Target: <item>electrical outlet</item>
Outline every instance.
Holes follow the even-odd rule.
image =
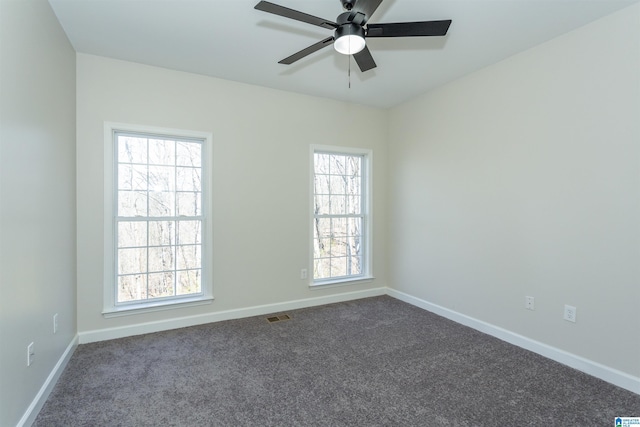
[[[307,279],[308,275],[307,269],[301,269],[300,274],[300,279]]]
[[[564,305],[564,320],[566,320],[570,322],[576,322],[577,310],[577,308],[573,306],[568,305]]]
[[[525,299],[525,308],[529,310],[534,310],[534,297],[530,296],[526,296]]]
[[[34,343],[33,342],[29,344],[27,348],[27,366],[32,366],[30,365],[34,362],[35,354]]]
[[[55,313],[53,317],[53,333],[56,334],[58,330],[58,313]]]

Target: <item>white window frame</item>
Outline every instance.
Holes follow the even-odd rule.
[[[107,318],[178,308],[209,304],[213,301],[213,250],[212,167],[213,133],[108,122],[104,122],[104,261],[103,284],[104,293],[102,315]],[[197,295],[164,298],[160,300],[120,304],[116,303],[117,281],[115,252],[116,244],[116,190],[115,181],[117,174],[116,141],[115,132],[127,132],[167,137],[199,139],[203,141],[202,148],[202,247],[201,260],[202,276],[201,280],[202,292]]]
[[[314,288],[351,284],[374,279],[372,266],[373,218],[372,208],[373,204],[372,187],[373,165],[373,151],[368,149],[338,146],[311,144],[310,149],[310,217],[309,232],[310,239],[309,272],[309,287]],[[363,270],[361,274],[357,275],[323,279],[314,279],[314,234],[313,225],[315,221],[315,209],[314,197],[315,161],[314,157],[315,153],[362,156],[363,160],[362,167],[362,208],[363,220],[362,247],[364,251],[363,256]]]

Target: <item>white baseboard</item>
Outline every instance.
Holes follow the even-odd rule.
[[[79,342],[78,335],[76,335],[69,344],[40,389],[35,397],[18,423],[16,427],[30,426],[32,425],[62,373],[72,356]]]
[[[234,319],[256,316],[297,309],[328,304],[384,295],[387,293],[387,288],[376,288],[367,290],[350,292],[278,303],[257,306],[184,317],[112,328],[81,332],[79,334],[79,343],[84,344],[94,342],[168,330]]]
[[[434,313],[502,340],[583,372],[640,395],[640,378],[631,375],[606,366],[526,337],[435,304],[396,290],[387,288],[387,295]]]

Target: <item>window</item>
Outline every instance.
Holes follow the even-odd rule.
[[[159,130],[155,132],[135,130],[126,127],[111,129],[112,149],[112,208],[111,249],[113,256],[108,280],[110,289],[106,291],[105,312],[119,312],[207,300],[211,300],[209,265],[203,261],[210,258],[209,210],[208,162],[205,154],[209,152],[210,137]]]
[[[370,252],[369,248],[370,234],[369,181],[371,152],[361,150],[349,150],[333,147],[314,147],[313,152],[313,232],[313,284],[317,285],[370,278]]]

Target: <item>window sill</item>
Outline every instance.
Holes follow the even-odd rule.
[[[313,282],[309,284],[309,289],[321,289],[326,288],[343,286],[356,284],[364,282],[368,282],[373,280],[376,278],[373,276],[361,276],[353,278],[342,278],[330,280],[326,280]]]
[[[153,312],[197,306],[209,304],[213,302],[214,297],[196,297],[177,300],[161,301],[134,304],[115,307],[103,310],[102,314],[104,318],[110,318],[126,316]]]

